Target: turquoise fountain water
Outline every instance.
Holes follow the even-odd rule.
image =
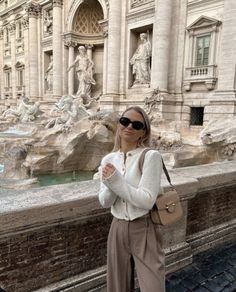
[[[37,183],[36,187],[41,186],[45,186],[52,185],[69,183],[77,181],[84,181],[93,179],[94,172],[86,171],[74,171],[72,172],[63,173],[57,174],[45,174],[39,175],[37,176],[38,180],[38,185]]]

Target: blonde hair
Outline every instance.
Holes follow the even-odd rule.
[[[144,129],[145,133],[143,137],[140,140],[138,144],[139,147],[148,147],[150,146],[151,130],[150,120],[147,114],[141,107],[137,106],[132,106],[128,108],[121,114],[121,117],[127,112],[131,110],[133,110],[140,114],[143,118],[144,122]],[[119,130],[118,127],[116,133],[115,137],[115,141],[113,151],[117,151],[119,150],[121,146],[121,142],[119,134]]]

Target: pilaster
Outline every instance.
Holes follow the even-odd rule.
[[[16,43],[15,41],[16,25],[14,21],[10,23],[9,22],[8,29],[10,33],[11,52],[12,76],[12,85],[11,83],[12,89],[12,98],[15,99],[16,99],[16,88],[17,84],[16,75],[16,70],[15,66],[16,62],[16,55],[15,57],[16,51],[15,53]]]
[[[236,10],[236,1],[232,0],[224,0],[224,11],[223,15],[224,15],[222,31],[221,46],[221,52],[219,61],[218,76],[218,89],[215,94],[225,98],[235,97],[235,82],[236,78],[235,71],[235,62],[232,62],[232,60],[236,60],[236,45],[235,47],[236,39],[236,16],[235,18]]]
[[[223,23],[221,41],[221,46],[219,59],[218,74],[218,84],[217,89],[210,100],[210,104],[205,107],[204,114],[204,119],[206,122],[212,119],[226,118],[227,117],[236,115],[236,70],[235,66],[236,56],[236,45],[235,47],[236,39],[236,1],[232,0],[224,0]]]

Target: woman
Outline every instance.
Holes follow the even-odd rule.
[[[165,283],[164,254],[162,250],[162,240],[159,226],[152,223],[149,215],[149,211],[153,206],[160,188],[160,184],[162,168],[162,163],[161,156],[158,151],[153,150],[147,151],[141,172],[139,168],[139,159],[144,147],[149,145],[150,135],[150,122],[146,113],[139,107],[130,107],[121,116],[117,130],[114,151],[103,158],[100,166],[101,185],[99,196],[99,201],[103,207],[111,207],[111,212],[114,217],[110,229],[108,239],[107,264],[107,292],[130,292],[133,288],[133,266],[135,266],[141,292],[161,292],[165,291]]]

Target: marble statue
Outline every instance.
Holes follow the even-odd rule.
[[[74,66],[77,75],[78,81],[79,82],[78,89],[76,95],[82,97],[86,97],[90,98],[91,96],[91,86],[96,84],[96,82],[93,77],[93,70],[94,64],[92,60],[88,57],[86,49],[84,46],[79,46],[78,50],[79,52],[78,56],[76,58],[73,63],[69,66],[67,70],[69,72]]]
[[[234,115],[233,117],[227,118],[220,118],[216,120],[216,119],[209,121],[201,132],[200,135],[201,140],[203,144],[215,150],[219,148],[219,156],[228,157],[232,157],[236,158],[236,118]]]
[[[24,116],[27,107],[26,106],[28,105],[29,101],[28,97],[24,96],[23,96],[17,108],[16,109],[12,109],[10,108],[4,111],[2,115],[3,118],[14,117],[19,118],[19,119]]]
[[[134,81],[133,85],[140,84],[150,84],[150,65],[151,49],[151,45],[149,40],[148,39],[147,33],[142,33],[141,32],[140,37],[141,42],[135,52],[130,61],[130,63],[132,66],[132,72],[134,76]]]
[[[27,122],[35,120],[40,114],[41,113],[39,107],[40,109],[40,102],[35,102],[35,103],[31,105],[32,104],[26,105],[26,110],[24,115],[21,120],[23,122]]]
[[[163,98],[160,92],[159,88],[158,88],[154,90],[153,89],[152,95],[150,97],[146,97],[144,101],[144,108],[147,114],[149,115],[155,111],[160,111],[159,106]]]
[[[46,68],[45,80],[47,84],[47,89],[48,91],[52,91],[53,85],[53,55],[50,55],[50,60],[47,70]]]
[[[59,113],[59,116],[54,118],[51,118],[48,122],[45,127],[48,128],[50,128],[59,125],[70,125],[76,117],[77,113],[75,106],[73,104],[73,99],[71,96],[67,96],[65,95],[60,99],[58,103],[56,103],[50,112],[51,115],[55,111]]]
[[[38,102],[33,103],[35,104],[30,104],[29,101],[28,97],[24,96],[23,96],[21,101],[19,105],[16,109],[12,109],[10,108],[3,112],[3,113],[2,117],[7,119],[8,118],[16,118],[16,119],[21,121],[22,122],[27,122],[35,120],[39,115],[40,113],[39,109],[40,105],[40,103]]]

